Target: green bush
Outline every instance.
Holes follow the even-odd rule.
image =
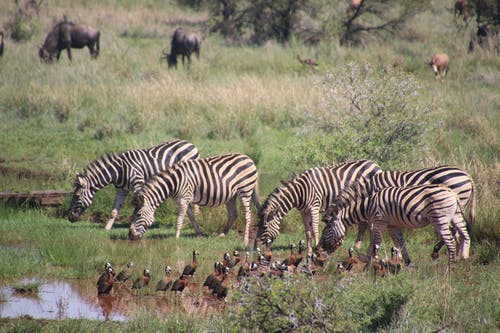
[[[433,129],[432,109],[421,100],[420,86],[413,76],[391,67],[376,69],[369,65],[361,65],[350,63],[347,67],[337,68],[328,72],[317,85],[321,95],[317,108],[311,111],[308,131],[312,133],[309,140],[300,141],[298,152],[303,164],[312,165],[322,164],[327,156],[339,161],[355,158],[368,158],[393,167],[404,165],[406,161],[412,160],[421,155],[425,147],[426,135]]]
[[[411,288],[403,279],[396,277],[391,277],[372,283],[361,277],[354,279],[335,276],[320,286],[312,280],[304,276],[291,275],[281,279],[263,277],[252,279],[242,285],[235,294],[234,299],[240,306],[229,314],[230,320],[226,321],[250,331],[281,332],[340,331],[374,331],[387,326],[397,317],[399,311],[408,300],[413,292]]]

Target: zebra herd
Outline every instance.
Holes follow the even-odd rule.
[[[211,207],[226,205],[228,217],[221,236],[228,232],[237,217],[236,200],[241,199],[245,220],[244,244],[248,247],[251,222],[251,202],[258,210],[258,230],[255,242],[269,244],[279,236],[281,220],[294,208],[300,211],[304,225],[309,254],[315,247],[332,253],[343,241],[347,227],[355,224],[359,226],[356,247],[360,247],[364,233],[369,225],[372,233],[370,249],[380,244],[382,233],[387,229],[396,246],[400,248],[406,264],[411,264],[402,234],[402,228],[419,228],[431,223],[441,240],[434,248],[435,255],[443,244],[447,245],[450,261],[455,261],[456,245],[460,243],[460,255],[465,259],[469,256],[470,234],[475,218],[475,191],[471,176],[459,168],[448,166],[442,166],[411,171],[384,171],[374,162],[367,160],[355,160],[331,166],[311,168],[285,181],[269,195],[261,206],[258,198],[258,173],[254,162],[246,155],[234,153],[201,158],[195,146],[183,140],[173,140],[151,148],[131,150],[118,155],[114,154],[107,155],[93,162],[80,174],[76,176],[74,193],[69,211],[69,220],[74,223],[91,203],[95,192],[108,185],[114,184],[116,191],[115,202],[106,229],[111,228],[129,192],[133,191],[135,209],[129,231],[129,239],[139,239],[154,222],[155,210],[170,197],[177,203],[178,209],[176,228],[176,239],[180,234],[186,213],[197,234],[201,234],[192,208],[192,204]],[[322,212],[327,223],[320,239],[319,222]],[[463,219],[464,208],[470,203],[470,217],[467,223]]]

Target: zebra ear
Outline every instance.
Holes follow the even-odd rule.
[[[81,174],[77,174],[76,177],[75,183],[75,187],[79,186],[80,187],[84,187],[86,186],[88,182],[86,178]]]

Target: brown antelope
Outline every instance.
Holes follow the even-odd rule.
[[[444,53],[439,53],[434,55],[429,63],[428,63],[431,67],[435,75],[435,79],[441,81],[443,81],[449,69],[449,66],[450,60],[448,55]]]

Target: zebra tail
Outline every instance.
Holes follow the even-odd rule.
[[[473,182],[471,182],[472,186],[471,191],[470,209],[469,214],[469,221],[466,221],[467,229],[469,233],[469,236],[472,238],[473,225],[475,224],[475,210],[476,204],[475,191],[475,187]]]
[[[470,223],[465,218],[466,214],[465,213],[465,207],[463,207],[461,202],[457,194],[456,196],[457,204],[460,210],[462,216],[466,222],[466,228],[468,233],[471,238],[472,227]],[[472,203],[471,205],[471,210],[472,208]],[[472,194],[471,196],[473,196]]]
[[[258,187],[258,183],[256,183],[256,185],[253,191],[252,195],[252,199],[255,206],[257,210],[258,214],[260,214],[261,208],[261,206],[259,198]]]

